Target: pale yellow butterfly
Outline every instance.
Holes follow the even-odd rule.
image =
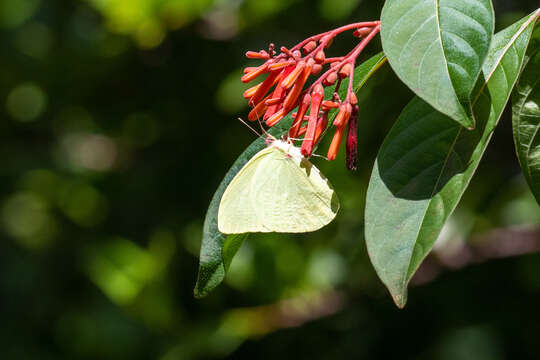
[[[274,232],[297,233],[315,231],[330,223],[335,217],[339,208],[339,201],[330,183],[318,169],[307,159],[302,155],[299,148],[289,142],[268,138],[269,146],[253,156],[235,176],[223,194],[218,211],[218,228],[221,233],[232,234],[254,232]]]

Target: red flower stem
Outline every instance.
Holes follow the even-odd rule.
[[[291,49],[290,48],[291,52],[295,50],[299,50],[301,48],[306,44],[311,41],[316,41],[320,40],[323,36],[334,33],[334,36],[346,31],[351,30],[362,27],[373,27],[380,26],[380,21],[373,21],[371,22],[360,22],[346,25],[339,28],[322,33],[312,36],[298,44]]]
[[[372,39],[379,33],[380,29],[380,22],[372,31],[369,35],[364,38],[349,54],[342,60],[336,68],[340,68],[347,63],[352,63],[353,59],[355,61],[358,56]],[[318,84],[319,84],[331,73],[335,71],[334,68],[331,68],[312,84],[308,91],[309,92]]]
[[[335,57],[333,58],[329,58],[325,59],[324,63],[322,64],[326,65],[327,64],[336,62],[341,61],[345,58],[343,57]]]
[[[356,61],[356,58],[355,58],[349,63],[351,63],[349,77],[348,89],[347,94],[345,101],[346,102],[350,102],[350,97],[353,92],[354,72],[355,65]]]
[[[337,83],[335,89],[334,88],[333,100],[339,102],[341,102],[341,100],[338,93],[343,79],[340,77],[338,77]]]

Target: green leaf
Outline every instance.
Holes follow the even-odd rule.
[[[259,138],[252,143],[237,159],[222,181],[213,197],[207,212],[204,224],[200,258],[199,274],[194,291],[195,297],[200,298],[205,296],[222,282],[224,278],[229,265],[248,234],[236,235],[226,235],[219,232],[217,225],[218,208],[224,191],[237,173],[254,155],[266,146],[265,139]],[[354,84],[355,91],[359,90],[366,82],[386,61],[383,53],[379,53],[360,65],[355,69]],[[270,134],[277,138],[285,134],[293,120],[289,115],[278,124],[269,130]],[[344,82],[339,95],[344,96],[348,85]],[[326,88],[328,98],[334,92],[333,88]],[[330,115],[335,117],[336,110]]]
[[[491,0],[387,0],[381,15],[381,33],[383,48],[390,64],[400,79],[420,97],[439,111],[447,115],[467,128],[474,128],[476,122],[471,114],[470,95],[482,70],[482,66],[489,50],[494,28],[494,15]]]
[[[537,27],[533,35],[525,61],[526,65],[517,84],[512,97],[513,107],[513,132],[517,155],[527,181],[538,203],[540,204],[540,27]]]
[[[366,204],[366,241],[370,258],[379,276],[390,292],[397,306],[403,308],[407,299],[407,285],[423,260],[427,256],[447,219],[452,213],[471,180],[507,102],[519,74],[538,11],[496,35],[483,70],[483,77],[474,100],[474,113],[478,121],[475,131],[467,131],[452,119],[437,111],[424,101],[417,97],[406,107],[385,140],[378,155],[369,185]]]
[[[258,152],[266,146],[265,139],[258,138],[239,156],[220,184],[212,199],[206,214],[203,230],[203,236],[200,255],[200,261],[198,278],[194,291],[195,298],[201,298],[205,296],[222,282],[225,276],[228,266],[232,261],[232,259],[249,234],[231,235],[226,235],[219,232],[217,225],[218,208],[223,194],[231,181],[241,168]],[[281,137],[288,129],[291,123],[292,119],[289,115],[268,132],[275,137]],[[225,254],[225,248],[230,249]]]

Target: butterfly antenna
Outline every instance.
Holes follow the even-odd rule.
[[[238,120],[248,127],[251,131],[255,133],[258,137],[263,138],[264,138],[261,134],[245,121],[241,118],[239,116]]]
[[[308,139],[302,138],[298,138],[288,137],[289,140],[297,141],[306,140],[310,140]]]
[[[275,137],[268,133],[264,128],[260,119],[258,112],[256,113],[257,117],[257,121],[262,132],[264,134],[268,137],[266,138],[270,138],[275,140]]]
[[[326,157],[325,156],[313,153],[311,156],[313,157],[317,157],[322,158],[328,161],[330,160]]]

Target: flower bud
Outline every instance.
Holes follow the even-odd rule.
[[[339,150],[344,132],[344,127],[338,127],[335,133],[328,151],[327,158],[327,159],[331,161],[336,159]]]
[[[358,100],[356,94],[353,92],[351,92],[350,95],[350,101],[351,105],[355,106],[356,105],[358,104]]]
[[[313,75],[317,75],[318,74],[322,71],[323,67],[321,64],[314,64],[312,68],[311,74]]]
[[[311,41],[304,45],[303,49],[306,54],[310,53],[311,52],[317,47],[317,43],[315,41]]]
[[[336,72],[332,72],[323,80],[323,84],[326,86],[332,85],[336,82],[337,78],[337,74]]]
[[[260,52],[248,51],[246,53],[246,57],[252,59],[262,59],[266,60],[270,58],[269,54],[266,51],[262,50]]]
[[[325,54],[323,50],[319,50],[316,54],[314,58],[316,62],[316,63],[320,64],[324,62],[325,60]]]
[[[353,32],[353,36],[361,38],[366,36],[370,34],[372,30],[372,28],[368,27],[362,27],[357,29]]]
[[[352,66],[350,63],[347,63],[340,69],[339,74],[338,72],[340,78],[343,79],[349,76]]]
[[[357,157],[358,159],[357,150],[357,133],[358,111],[358,106],[354,106],[348,125],[348,128],[346,144],[346,161],[348,170],[357,170]]]
[[[323,111],[327,111],[331,109],[337,108],[341,105],[339,103],[327,100],[322,102],[322,109]]]

